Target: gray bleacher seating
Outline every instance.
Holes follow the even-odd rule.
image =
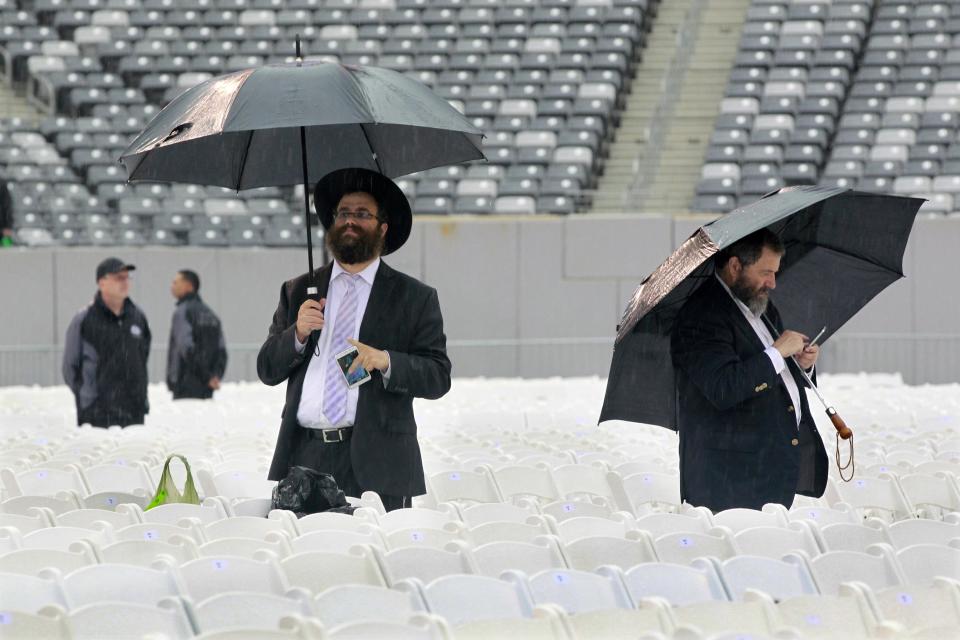
[[[926,212],[952,211],[952,194],[944,189],[960,164],[949,165],[957,129],[958,93],[955,82],[960,70],[952,61],[951,43],[959,22],[949,31],[945,2],[848,0],[823,3],[754,1],[748,11],[735,64],[705,160],[692,208],[723,212],[736,206],[735,193],[744,197],[760,194],[766,186],[817,183],[887,192],[927,194]],[[797,118],[790,129],[756,131],[770,113]],[[772,149],[769,154],[755,144],[778,145],[783,155]],[[737,190],[723,180],[737,181]]]
[[[156,204],[137,210],[134,202],[146,195],[129,187],[113,161],[128,141],[166,101],[210,75],[291,58],[289,41],[301,33],[309,55],[336,54],[342,62],[373,64],[410,72],[447,97],[461,102],[466,112],[488,131],[489,172],[440,176],[428,173],[406,178],[405,193],[426,212],[495,211],[503,189],[521,189],[515,178],[530,179],[516,196],[550,203],[548,211],[577,211],[588,201],[583,194],[594,188],[627,88],[627,74],[642,48],[657,1],[574,3],[539,0],[501,5],[492,3],[348,2],[293,0],[239,0],[228,2],[146,0],[78,3],[34,0],[34,12],[4,13],[0,34],[5,74],[18,83],[34,79],[38,101],[54,115],[42,126],[43,136],[57,146],[32,158],[36,164],[65,165],[70,173],[44,175],[45,180],[81,182],[113,212],[139,216],[146,243],[184,241],[182,226],[171,223],[172,215],[203,226],[206,219],[178,206],[188,194],[153,195]],[[229,195],[252,215],[294,211],[301,205],[286,188],[259,204],[256,195]],[[576,188],[541,199],[541,180],[576,180]],[[509,169],[537,165],[542,173],[508,176]],[[527,210],[530,200],[504,201],[503,207]],[[212,196],[204,191],[195,195],[202,205]],[[285,243],[290,238],[271,238],[270,242]],[[438,188],[444,178],[451,189]],[[155,229],[175,234],[156,236]],[[1,152],[0,163],[11,154]]]

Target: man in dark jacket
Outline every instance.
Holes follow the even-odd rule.
[[[14,233],[13,226],[13,211],[12,202],[5,178],[0,171],[0,247],[12,245]]]
[[[190,270],[181,270],[176,275],[171,286],[171,292],[178,302],[172,319],[167,362],[167,385],[175,399],[191,398],[208,400],[219,387],[225,371],[227,360],[224,336],[219,318],[202,300],[199,295],[200,282],[198,274]]]
[[[145,315],[129,298],[130,273],[135,267],[116,258],[108,258],[98,265],[96,273],[98,291],[92,303],[78,312],[67,329],[62,367],[64,380],[75,396],[79,425],[87,423],[99,427],[118,425],[123,427],[133,424],[142,424],[149,407],[147,397],[147,361],[152,337]]]
[[[826,486],[828,464],[825,449],[810,412],[799,367],[812,371],[820,349],[808,345],[806,335],[784,329],[779,315],[769,298],[785,248],[775,234],[763,229],[719,252],[715,259],[716,273],[700,286],[680,311],[671,341],[671,352],[677,376],[681,498],[696,506],[705,506],[716,512],[736,507],[759,509],[766,503],[779,503],[789,508],[796,493],[820,497]]]
[[[314,200],[320,219],[327,231],[325,240],[335,260],[316,272],[291,279],[281,286],[280,300],[257,362],[258,376],[268,386],[287,381],[286,402],[269,478],[278,481],[286,476],[291,466],[306,466],[333,475],[341,489],[351,497],[369,489],[378,492],[387,510],[408,506],[411,497],[426,492],[412,404],[414,397],[435,399],[444,395],[450,387],[451,365],[446,352],[441,311],[435,289],[389,267],[379,258],[399,248],[407,240],[412,224],[410,205],[398,187],[382,174],[360,169],[346,169],[326,175],[316,186]],[[365,368],[372,377],[358,387],[348,386],[334,356],[354,345],[358,352],[352,366]],[[308,286],[316,286],[320,291],[308,298]]]

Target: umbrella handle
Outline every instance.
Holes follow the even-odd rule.
[[[833,407],[828,407],[826,413],[837,430],[836,439],[836,449],[835,458],[840,477],[844,482],[848,482],[853,479],[855,472],[853,436],[853,432],[845,423]],[[840,459],[840,443],[841,439],[849,441],[850,452],[846,464],[841,464]],[[849,469],[849,477],[843,473]]]
[[[852,438],[853,434],[852,430],[846,425],[844,421],[833,407],[827,407],[826,412],[838,433],[839,437],[845,440]]]

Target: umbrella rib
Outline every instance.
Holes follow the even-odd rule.
[[[366,125],[361,122],[360,127],[363,134],[369,150],[379,172],[380,173],[385,175],[381,166],[379,158],[377,154],[373,148],[366,130]]]
[[[239,167],[239,174],[237,178],[237,184],[236,189],[238,192],[241,190],[242,180],[248,155],[252,142],[252,138],[255,131],[251,129],[242,156]]]
[[[355,86],[359,94],[362,98],[368,115],[373,119],[373,124],[377,123],[376,118],[371,101],[363,85],[352,72],[341,65],[347,73],[348,77]],[[381,166],[378,156],[373,148],[366,130],[365,123],[360,123],[360,127],[363,134],[369,150],[380,173],[385,175]]]

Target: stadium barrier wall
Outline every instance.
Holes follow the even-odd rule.
[[[408,245],[386,259],[387,263],[438,288],[455,376],[520,377],[607,375],[615,327],[633,290],[672,250],[709,218],[647,215],[592,215],[560,217],[417,217]],[[303,249],[210,249],[193,246],[178,248],[149,247],[0,249],[0,385],[61,384],[60,363],[64,334],[72,316],[95,293],[95,264],[112,254],[137,265],[130,297],[146,311],[153,335],[150,369],[152,381],[162,381],[173,301],[168,288],[177,269],[190,268],[201,274],[201,295],[221,315],[231,356],[226,380],[256,380],[255,355],[264,338],[284,280],[307,271]],[[960,293],[953,258],[960,243],[960,217],[924,216],[918,219],[904,260],[905,278],[888,288],[825,345],[821,371],[901,372],[910,383],[956,382],[960,376]]]

